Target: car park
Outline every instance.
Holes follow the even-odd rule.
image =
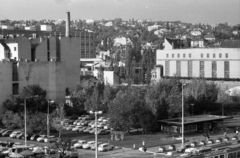
[[[30,140],[33,135],[29,134],[27,134],[26,137],[27,140]],[[25,139],[25,134],[20,138]]]
[[[0,134],[1,136],[3,132],[4,134],[4,132],[8,130],[7,129],[2,129],[0,130]]]
[[[13,131],[12,130],[8,130],[2,133],[3,138],[4,137],[8,137]]]
[[[80,131],[78,130],[82,127],[78,126],[75,126],[77,127],[72,128],[72,131]]]
[[[11,138],[16,138],[17,135],[23,132],[19,131],[14,131],[8,136]]]
[[[86,149],[90,149],[91,145],[96,143],[94,142],[96,141],[89,141],[81,146],[83,147],[81,148]]]
[[[112,150],[114,149],[114,146],[109,144],[110,143],[103,143],[105,144],[100,144],[98,147],[98,151],[102,151],[100,152]]]
[[[99,129],[97,133],[100,135],[103,135],[111,133],[109,131],[104,129],[100,129],[100,131]]]
[[[79,128],[78,132],[82,132],[88,127],[82,127],[80,128]]]
[[[89,133],[90,130],[91,132],[92,128],[90,127],[88,127],[82,131],[85,133]]]
[[[89,132],[90,134],[94,134],[95,132],[95,128],[91,129]]]

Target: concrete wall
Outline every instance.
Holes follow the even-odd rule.
[[[26,85],[36,84],[40,85],[43,89],[47,91],[47,98],[53,99],[54,100],[59,103],[64,102],[65,98],[65,63],[63,62],[19,62],[19,92],[22,92],[23,87],[28,86]]]
[[[31,62],[31,44],[27,37],[22,37],[20,41],[19,39],[18,46],[18,48],[19,58],[26,59],[30,60]]]
[[[10,62],[4,61],[0,61],[0,115],[2,112],[2,106],[4,101],[11,96],[12,92],[12,63]]]
[[[240,78],[240,49],[232,48],[209,48],[203,49],[199,48],[197,49],[185,49],[163,50],[157,50],[157,57],[156,61],[157,65],[161,65],[163,66],[164,76],[165,74],[165,62],[168,61],[170,62],[170,76],[174,76],[176,73],[176,63],[177,61],[181,61],[181,77],[188,77],[186,72],[188,71],[188,65],[184,62],[191,61],[192,61],[192,65],[193,69],[192,68],[193,77],[199,77],[200,75],[200,61],[204,61],[204,68],[205,72],[204,73],[204,77],[211,78],[212,76],[212,61],[216,61],[217,67],[217,78],[224,78],[224,61],[229,61],[230,69],[230,78]],[[174,58],[173,59],[172,54],[174,54]],[[179,55],[181,57],[178,57],[178,53]]]
[[[47,41],[49,39],[43,39],[42,43],[41,43],[36,47],[35,54],[36,59],[40,61],[48,61],[48,56]]]
[[[67,89],[68,87],[70,91],[73,90],[80,81],[80,61],[81,45],[81,41],[79,37],[62,37],[60,41],[61,59],[62,62],[63,60],[66,64],[66,69],[65,67],[66,73],[66,82],[65,84]]]

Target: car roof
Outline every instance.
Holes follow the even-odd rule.
[[[94,143],[96,141],[88,141],[88,143]]]
[[[108,143],[102,143],[104,144],[100,144],[99,146],[108,145],[110,144]]]

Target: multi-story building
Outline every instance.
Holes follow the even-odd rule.
[[[197,48],[195,49],[186,49],[164,50],[157,50],[157,57],[156,62],[159,67],[157,70],[157,80],[164,76],[165,77],[173,77],[177,76],[181,78],[200,78],[198,77],[216,80],[220,79],[223,80],[240,80],[240,48]]]

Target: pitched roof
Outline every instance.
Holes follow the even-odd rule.
[[[222,48],[240,48],[240,40],[223,40],[220,46]]]
[[[0,40],[0,44],[4,47],[5,50],[10,50],[10,49],[6,43],[5,44],[4,40]]]

